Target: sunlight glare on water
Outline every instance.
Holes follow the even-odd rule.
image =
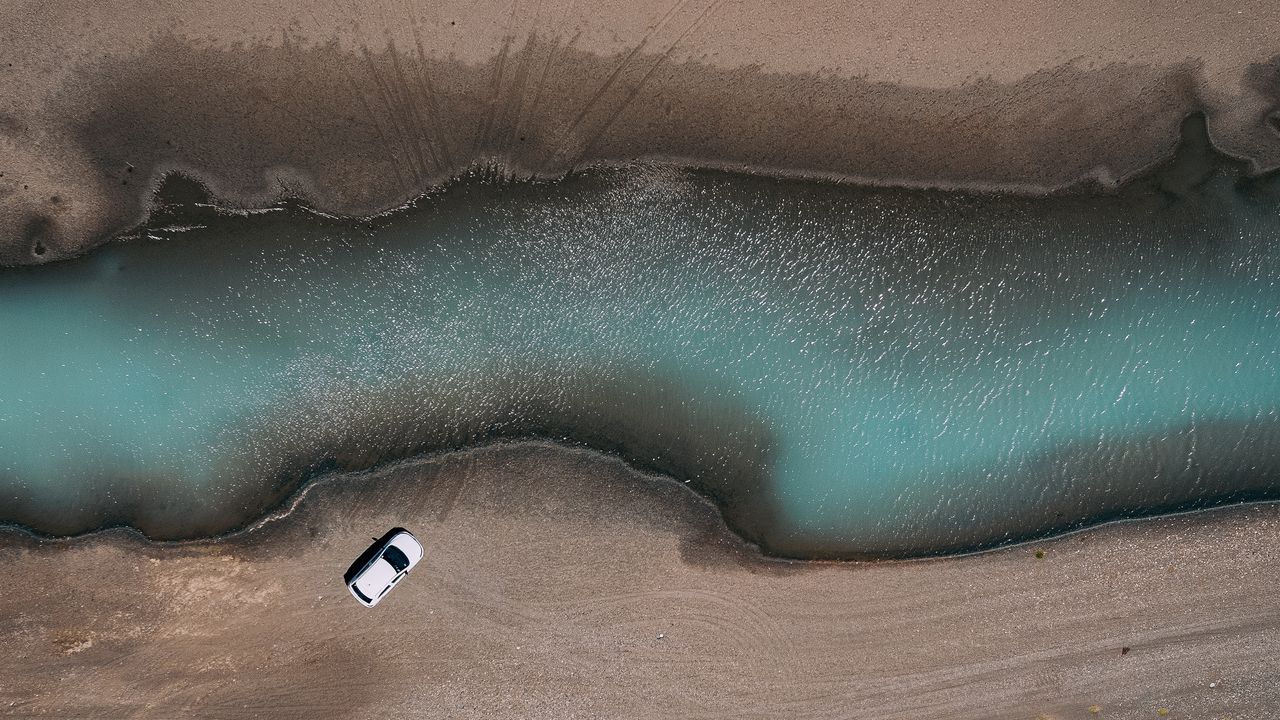
[[[310,476],[491,439],[544,436],[620,453],[641,467],[671,474],[721,499],[733,526],[777,553],[898,556],[972,549],[1123,515],[1279,495],[1280,299],[1277,208],[1246,202],[1220,177],[1192,203],[1121,197],[1026,199],[852,188],[678,171],[599,172],[552,185],[465,181],[403,213],[370,222],[332,221],[291,210],[241,218],[203,214],[191,229],[113,244],[85,258],[50,267],[1,271],[0,493],[13,501],[4,518],[51,532],[75,532],[106,522],[128,522],[168,538],[217,532],[245,522]]]

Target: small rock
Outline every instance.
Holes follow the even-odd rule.
[[[665,634],[661,633],[657,634],[656,639],[661,640],[665,639]]]

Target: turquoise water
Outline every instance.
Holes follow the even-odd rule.
[[[501,438],[546,437],[621,454],[639,466],[673,475],[718,500],[734,528],[774,552],[800,556],[908,556],[980,548],[1118,517],[1280,495],[1280,219],[1277,203],[1220,172],[1183,193],[1140,186],[1110,197],[1020,198],[848,187],[670,170],[633,169],[594,173],[547,185],[466,180],[391,216],[364,222],[329,220],[292,207],[236,218],[197,208],[166,210],[140,234],[72,262],[0,273],[0,518],[56,534],[125,522],[158,537],[192,537],[243,525],[315,475],[364,468],[401,457]]]

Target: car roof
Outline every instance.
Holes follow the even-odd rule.
[[[365,595],[376,603],[384,589],[388,587],[397,574],[396,570],[384,559],[380,557],[365,568],[355,580],[353,584]]]

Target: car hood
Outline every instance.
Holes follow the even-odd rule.
[[[369,565],[359,576],[353,585],[367,597],[376,601],[379,595],[391,582],[397,574],[393,566],[379,555],[379,558]]]

